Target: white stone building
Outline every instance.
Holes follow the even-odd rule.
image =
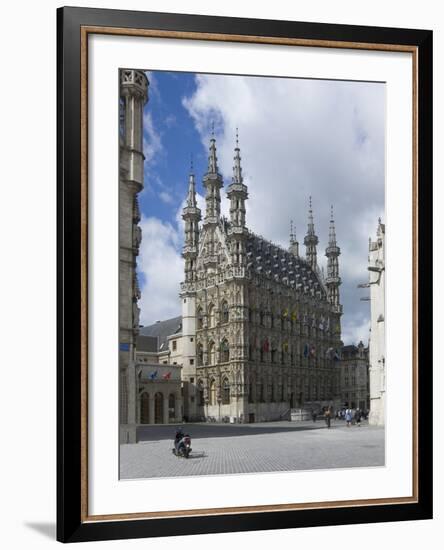
[[[369,279],[371,310],[371,322],[369,346],[369,352],[370,408],[369,423],[373,425],[385,425],[385,396],[386,386],[385,343],[385,225],[379,220],[375,241],[369,240]]]

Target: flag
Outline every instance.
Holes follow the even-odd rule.
[[[340,360],[340,356],[337,350],[335,350],[334,353],[334,361],[338,361]]]
[[[265,339],[263,343],[263,350],[264,352],[268,352],[269,350],[269,344],[268,339]]]
[[[332,357],[332,352],[334,351],[332,347],[329,347],[326,352],[326,358],[331,359]]]
[[[292,321],[296,321],[297,319],[297,315],[296,311],[293,311],[291,317]]]
[[[313,357],[315,357],[316,353],[316,350],[314,345],[312,345],[310,349],[310,355]]]
[[[149,374],[149,378],[152,380],[155,380],[153,379],[157,378],[158,371],[157,370]]]
[[[283,317],[286,318],[288,315],[288,309],[284,309],[283,313]]]
[[[169,380],[171,377],[171,372],[168,372],[166,373],[161,377],[165,380]]]
[[[309,347],[307,343],[304,345],[304,349],[303,354],[306,359],[308,356],[309,351]]]
[[[284,342],[283,345],[283,349],[286,353],[288,350],[288,342]]]

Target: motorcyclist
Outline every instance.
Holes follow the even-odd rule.
[[[182,440],[185,434],[184,435],[183,429],[184,428],[180,427],[176,429],[174,443],[176,454],[178,454],[179,446],[180,441]]]

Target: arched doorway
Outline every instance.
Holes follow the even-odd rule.
[[[144,392],[141,396],[140,407],[140,423],[143,424],[149,424],[149,397],[148,393]]]
[[[154,407],[154,423],[156,424],[163,423],[163,394],[159,392],[158,391],[155,395],[154,400],[155,400]]]

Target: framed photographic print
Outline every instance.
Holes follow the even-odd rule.
[[[58,16],[58,540],[66,542],[432,518],[432,35],[430,31],[61,7]]]

